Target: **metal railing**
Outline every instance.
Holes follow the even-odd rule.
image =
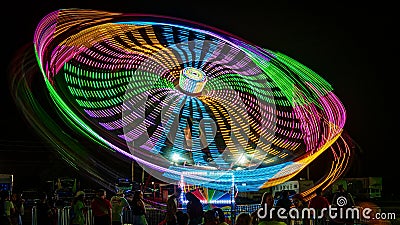
[[[54,225],[70,225],[70,212],[71,206],[66,206],[62,208],[54,208],[52,209],[54,213],[51,219],[52,220]],[[92,211],[90,208],[85,215],[85,217],[86,225],[93,225],[93,218]],[[37,222],[37,207],[33,205],[32,210],[32,225],[39,225]]]
[[[148,225],[158,225],[165,217],[165,215],[166,211],[161,209],[153,208],[146,208],[146,219],[148,223]],[[133,212],[132,210],[128,210],[123,212],[123,224],[133,224]]]
[[[234,221],[237,215],[242,212],[252,213],[260,207],[260,204],[250,204],[246,205],[236,205],[233,211],[229,209],[223,209],[224,213],[230,224],[234,224]],[[53,209],[53,216],[52,220],[54,225],[70,225],[70,212],[71,206],[64,206],[66,207]],[[148,207],[146,210],[146,218],[149,225],[158,225],[165,217],[166,210],[152,207]],[[133,225],[133,210],[127,210],[123,212],[123,225]],[[325,218],[319,219],[308,219],[310,225],[325,225],[329,223],[329,219]],[[93,225],[94,223],[92,211],[90,207],[88,207],[85,216],[86,225]],[[36,206],[32,206],[32,221],[31,225],[41,225],[37,223],[37,210]],[[371,221],[361,218],[353,220],[353,224],[367,224]],[[305,220],[304,218],[301,222],[288,219],[286,222],[290,225],[295,224],[304,224]],[[181,208],[182,211],[186,211],[187,209]]]
[[[66,207],[54,209],[54,212],[52,220],[54,225],[70,225],[70,212],[71,206],[64,206]],[[146,208],[146,218],[149,225],[158,225],[165,217],[165,210],[154,208]],[[123,212],[123,224],[128,225],[133,224],[133,210],[127,210]],[[85,216],[86,225],[93,225],[94,221],[92,211],[89,207]],[[39,225],[37,221],[37,208],[35,205],[32,209],[32,221],[31,225]]]

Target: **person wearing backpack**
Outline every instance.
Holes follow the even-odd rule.
[[[71,205],[70,212],[70,224],[73,225],[84,225],[86,224],[85,217],[87,210],[84,204],[84,197],[85,193],[82,191],[78,191],[74,197],[74,198]]]

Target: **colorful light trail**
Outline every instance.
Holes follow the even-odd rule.
[[[233,35],[209,26],[181,19],[154,15],[113,13],[101,11],[78,9],[64,9],[50,13],[38,24],[34,38],[34,46],[37,58],[49,95],[66,123],[101,146],[138,163],[152,176],[169,183],[182,182],[218,190],[230,190],[233,178],[240,191],[254,191],[281,183],[293,177],[329,148],[341,152],[332,162],[332,169],[319,185],[327,184],[345,170],[350,153],[350,149],[334,146],[348,146],[342,136],[346,118],[345,108],[333,91],[331,85],[315,72],[283,53],[262,48]]]

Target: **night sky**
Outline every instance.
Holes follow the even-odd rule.
[[[215,27],[240,37],[256,45],[286,54],[312,69],[331,84],[335,93],[344,104],[347,114],[345,129],[354,140],[362,151],[356,157],[356,165],[348,172],[361,176],[382,176],[384,187],[388,192],[399,191],[394,186],[394,179],[399,177],[397,173],[398,161],[396,157],[398,151],[397,140],[399,123],[397,118],[399,114],[395,109],[398,104],[395,80],[399,76],[397,55],[398,43],[395,33],[399,26],[395,7],[381,1],[356,5],[341,4],[337,2],[307,3],[300,1],[291,1],[287,2],[273,1],[267,2],[262,6],[252,0],[242,1],[236,4],[230,1],[223,2],[215,1],[200,1],[196,4],[190,2],[156,1],[142,1],[66,1],[62,4],[54,1],[39,1],[28,4],[13,0],[2,11],[2,49],[1,98],[0,117],[3,131],[0,138],[0,173],[16,173],[16,181],[22,182],[19,177],[42,177],[53,175],[51,171],[59,171],[67,174],[68,168],[53,152],[51,146],[38,136],[16,107],[9,90],[8,71],[11,61],[18,49],[33,41],[34,30],[42,17],[55,10],[65,8],[79,8],[103,10],[113,12],[146,13],[177,17],[194,21]]]

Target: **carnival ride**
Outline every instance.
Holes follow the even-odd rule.
[[[352,155],[352,141],[344,130],[346,118],[345,107],[334,93],[331,85],[311,69],[282,53],[260,47],[229,33],[210,26],[177,18],[155,15],[118,13],[83,9],[63,9],[48,13],[36,27],[33,41],[36,58],[43,78],[39,84],[32,82],[34,75],[15,67],[14,72],[13,88],[16,101],[34,127],[54,144],[61,157],[72,166],[96,179],[122,177],[114,167],[121,160],[135,161],[152,176],[167,183],[198,185],[210,189],[226,191],[236,186],[239,191],[255,191],[282,183],[292,178],[325,152],[332,152],[331,165],[325,175],[318,180],[312,188],[302,193],[306,197],[313,193],[314,188],[329,186],[345,172]],[[98,147],[91,149],[77,141],[66,131],[65,126]],[[41,84],[46,94],[44,106],[35,96],[33,89]],[[98,160],[98,155],[106,155],[110,160]],[[34,66],[34,62],[25,60],[25,65]],[[56,113],[50,114],[47,106],[52,107]],[[58,122],[53,116],[61,118]]]

